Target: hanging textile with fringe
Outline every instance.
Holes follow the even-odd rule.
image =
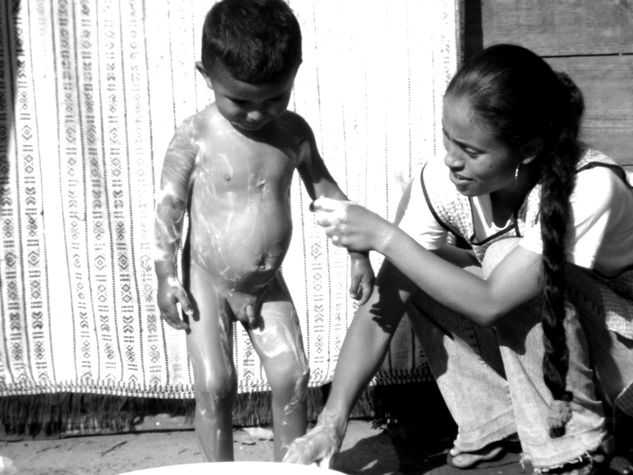
[[[196,0],[15,0],[0,2],[0,398],[52,394],[82,394],[147,398],[193,398],[192,381],[184,334],[165,326],[157,314],[152,252],[154,198],[164,152],[177,124],[214,98],[195,69],[203,17],[213,2]],[[441,95],[458,62],[456,0],[417,1],[291,0],[290,4],[302,25],[304,55],[289,107],[305,117],[312,126],[325,162],[347,196],[392,219],[404,184],[417,164],[434,156],[441,143]],[[330,382],[342,340],[354,310],[347,293],[349,274],[347,253],[329,245],[323,232],[312,221],[301,182],[296,178],[291,192],[295,233],[283,269],[300,317],[311,370],[311,388]],[[422,381],[429,378],[422,353],[407,322],[400,327],[378,379],[381,384]],[[265,374],[244,332],[236,329],[234,347],[240,394],[267,391]]]

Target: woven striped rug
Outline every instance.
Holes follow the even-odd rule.
[[[176,125],[214,98],[195,71],[202,21],[212,2],[196,0],[6,0],[0,4],[0,397],[64,392],[163,398],[193,398],[192,380],[184,334],[162,324],[156,309],[152,248],[154,198],[165,149]],[[290,0],[290,5],[301,22],[304,38],[304,62],[299,71],[290,106],[312,124],[325,163],[349,197],[392,219],[402,190],[416,165],[434,156],[440,142],[441,95],[457,64],[457,26],[456,0]],[[330,246],[308,211],[308,200],[297,177],[292,192],[295,234],[283,268],[300,317],[312,373],[311,387],[329,383],[353,308],[347,293],[349,274],[347,253]],[[387,384],[428,379],[424,356],[406,322],[400,328],[376,382]],[[267,390],[266,378],[243,330],[237,329],[234,344],[240,394]]]

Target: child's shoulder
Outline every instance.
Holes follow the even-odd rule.
[[[203,133],[208,133],[210,129],[218,128],[222,122],[222,117],[214,103],[213,103],[197,111],[184,119],[180,124],[178,128],[180,133],[186,133],[192,136],[197,136]]]
[[[285,129],[287,133],[289,133],[299,139],[308,137],[312,135],[312,130],[309,124],[302,116],[295,112],[287,110],[279,119],[279,125]]]
[[[198,110],[183,120],[183,124],[186,123],[194,124],[196,123],[203,122],[207,123],[210,121],[216,120],[221,116],[214,102]]]

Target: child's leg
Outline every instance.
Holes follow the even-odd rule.
[[[189,288],[196,310],[194,318],[189,321],[191,330],[188,336],[188,345],[194,373],[194,381],[196,404],[194,426],[204,454],[206,461],[233,461],[233,451],[232,411],[236,388],[236,376],[232,356],[233,323],[231,314],[224,299],[218,295],[218,290],[205,271],[193,264],[190,269],[190,281]]]
[[[309,378],[309,369],[303,346],[301,331],[297,314],[282,276],[279,272],[268,286],[263,297],[261,309],[262,324],[253,329],[248,329],[254,347],[263,363],[272,394],[273,427],[274,433],[274,461],[280,461],[293,440],[305,433],[307,425],[306,391]]]

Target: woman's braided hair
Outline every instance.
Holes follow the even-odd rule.
[[[542,323],[545,351],[543,364],[544,380],[553,397],[549,420],[551,437],[564,435],[566,422],[571,418],[570,403],[572,395],[566,388],[569,355],[564,328],[566,285],[566,239],[570,213],[569,199],[575,184],[575,169],[582,151],[579,135],[584,103],[581,92],[566,74],[554,72],[544,60],[529,50],[518,45],[498,44],[485,49],[465,64],[454,77],[447,88],[446,96],[467,100],[479,118],[498,139],[512,150],[519,153],[529,150],[539,150],[533,164],[540,169],[539,181],[541,185],[540,218],[543,245],[542,264],[544,282]]]

